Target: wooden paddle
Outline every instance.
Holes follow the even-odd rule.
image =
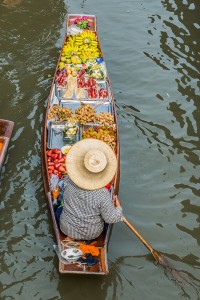
[[[159,253],[154,249],[152,247],[143,237],[136,229],[125,217],[124,215],[123,217],[123,221],[140,240],[152,254],[155,260],[159,263],[161,263],[162,259],[160,258],[162,257],[160,253]]]
[[[144,238],[136,229],[126,218],[123,214],[123,221],[131,230],[140,240],[152,254],[155,260],[159,263],[163,265],[164,264],[166,264],[166,259],[158,252],[154,249],[152,247]],[[120,201],[117,195],[115,197],[115,205],[121,205]]]

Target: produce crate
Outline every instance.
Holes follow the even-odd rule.
[[[66,83],[66,87],[61,87],[56,85],[56,95],[60,102],[64,103],[65,102],[68,100],[91,101],[106,101],[104,102],[110,101],[111,97],[110,96],[110,90],[106,82],[97,82],[96,89],[98,93],[101,88],[102,88],[107,90],[108,96],[104,98],[102,97],[97,96],[96,98],[89,98],[88,89],[86,88],[76,88],[72,93],[68,93],[68,87]],[[84,89],[83,96],[78,96],[78,91],[79,93],[80,89]]]
[[[86,100],[82,101],[84,104],[88,104],[90,105],[96,109],[98,115],[99,115],[101,111],[106,113],[111,112],[109,113],[113,114],[113,108],[111,103],[109,102],[100,101],[92,100]],[[76,108],[80,107],[80,101],[78,101],[79,100],[68,100],[64,101],[60,101],[60,105],[67,108],[72,108],[73,112],[75,112]]]
[[[113,132],[113,136],[112,134],[111,137],[109,133],[105,133],[105,131],[104,130],[112,130],[107,127],[104,129],[103,130],[101,133],[99,133],[97,129],[104,128],[105,126],[101,124],[88,123],[83,125],[80,128],[80,136],[82,140],[83,138],[83,132],[88,129],[91,128],[95,130],[96,132],[96,134],[95,135],[91,135],[91,130],[90,133],[89,138],[93,138],[101,140],[107,143],[113,150],[114,151],[116,151],[117,140],[116,137],[116,132],[117,131]],[[110,136],[110,138],[108,137]]]
[[[63,139],[63,135],[65,127],[65,123],[67,122],[63,122],[59,124],[57,124],[54,122],[50,122],[48,128],[48,136],[47,147],[50,149],[57,148],[61,149],[63,146],[68,144],[66,140]],[[76,135],[76,142],[80,140],[81,137],[80,132],[80,127]]]
[[[95,129],[101,127],[103,127],[103,125],[95,123],[85,123],[87,124],[80,125],[80,137],[82,140],[83,136],[83,131],[89,128],[94,128]]]

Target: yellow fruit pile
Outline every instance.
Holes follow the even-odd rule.
[[[92,128],[94,127],[89,127],[84,130],[83,131],[83,138],[92,138],[101,140],[108,144],[115,152],[117,144],[116,141],[116,130],[111,128],[104,127],[100,127]]]
[[[87,30],[73,36],[69,36],[63,48],[61,55],[61,57],[59,66],[62,68],[64,67],[65,63],[70,64],[70,63],[77,64],[85,63],[87,59],[100,57],[100,50],[98,44],[97,37],[95,33],[89,30]]]
[[[70,75],[75,76],[77,75],[77,72],[75,68],[69,65],[66,66],[67,75],[70,76]]]

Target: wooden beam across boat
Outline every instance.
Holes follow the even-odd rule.
[[[83,103],[92,105],[96,108],[98,112],[102,110],[106,113],[110,112],[114,118],[116,142],[115,151],[118,163],[117,171],[113,181],[112,180],[110,190],[113,196],[118,194],[120,175],[120,155],[119,138],[117,118],[116,109],[112,90],[109,76],[106,69],[106,75],[103,82],[100,83],[99,86],[107,89],[108,95],[103,99],[100,95],[95,99],[89,97],[89,90],[83,98],[73,97],[65,99],[61,92],[62,88],[59,87],[58,80],[58,74],[64,65],[70,64],[73,65],[69,59],[67,62],[62,60],[62,55],[64,47],[69,43],[71,37],[77,33],[72,31],[77,30],[76,26],[74,27],[75,20],[83,17],[87,19],[89,25],[88,29],[95,34],[101,59],[105,62],[100,42],[97,31],[96,17],[93,15],[89,15],[69,14],[67,20],[67,28],[61,51],[56,68],[53,81],[51,87],[50,94],[48,98],[47,108],[45,113],[42,140],[42,172],[44,188],[50,211],[57,244],[59,251],[62,251],[64,246],[66,237],[60,230],[55,217],[52,193],[50,187],[50,179],[51,175],[48,169],[48,162],[47,151],[54,148],[61,148],[64,144],[62,146],[62,139],[59,139],[59,135],[63,131],[62,122],[57,119],[51,119],[50,115],[52,108],[57,106],[72,108],[73,112]],[[79,274],[106,275],[109,271],[108,261],[107,259],[108,245],[111,232],[112,226],[108,225],[107,230],[97,238],[95,246],[98,247],[100,253],[97,259],[98,262],[94,265],[90,266],[74,262],[68,262],[59,258],[59,272],[65,274]],[[84,68],[85,60],[81,62],[80,68]],[[81,134],[83,131],[83,127],[79,132],[79,139],[82,138]]]
[[[0,119],[0,170],[1,170],[6,154],[8,148],[9,142],[11,137],[14,124],[13,122],[8,120]]]

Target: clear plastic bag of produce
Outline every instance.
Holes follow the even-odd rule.
[[[76,35],[82,32],[83,30],[74,24],[73,24],[67,28],[67,35]]]

